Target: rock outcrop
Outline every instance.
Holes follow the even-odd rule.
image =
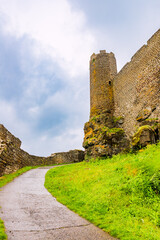
[[[110,112],[106,113],[105,111],[103,114],[98,115],[91,118],[90,121],[85,124],[84,128],[85,136],[83,144],[83,147],[87,150],[85,151],[86,155],[86,156],[99,157],[112,156],[113,154],[117,154],[120,152],[125,151],[127,150],[129,146],[129,142],[127,138],[124,131],[121,127],[123,120],[122,118],[116,119],[114,118]]]

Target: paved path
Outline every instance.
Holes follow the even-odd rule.
[[[49,168],[44,168],[34,169],[27,172],[17,178],[12,182],[5,186],[0,193],[0,206],[2,207],[0,210],[0,218],[5,221],[5,225],[7,230],[8,240],[109,240],[114,239],[101,230],[71,211],[63,205],[56,201],[56,199],[52,197],[50,193],[45,189],[44,184],[45,175]]]

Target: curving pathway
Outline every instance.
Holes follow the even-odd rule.
[[[31,170],[23,174],[1,189],[0,194],[0,206],[2,207],[0,210],[0,218],[4,221],[8,236],[8,240],[112,240],[114,239],[104,232],[76,214],[71,211],[66,207],[58,202],[51,195],[45,188],[44,185],[45,175],[50,167],[43,167]]]

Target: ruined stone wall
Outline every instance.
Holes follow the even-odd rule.
[[[79,162],[83,160],[84,158],[84,152],[80,150],[72,150],[68,152],[56,153],[48,157],[39,157],[32,155],[29,154],[20,148],[21,144],[21,141],[17,138],[12,135],[4,126],[0,124],[0,176],[13,172],[25,166],[49,165],[65,163]]]
[[[140,126],[142,121],[146,119],[160,119],[160,30],[158,30],[141,49],[132,57],[131,61],[124,66],[124,67],[117,75],[114,79],[113,84],[115,108],[115,117],[124,116],[124,121],[123,128],[128,137],[131,137],[135,132],[138,126]]]
[[[12,143],[13,143],[15,147],[20,148],[21,144],[21,141],[10,133],[1,123],[0,126],[0,143],[2,148],[3,144]]]
[[[94,54],[91,56],[90,63],[90,118],[97,115],[101,114],[104,111],[108,110],[113,112],[113,86],[112,81],[115,76],[117,72],[116,61],[113,53],[108,53],[104,50],[98,54]]]
[[[116,74],[116,61],[113,53],[107,53],[103,50],[98,54],[92,54],[90,62],[90,95],[91,99],[90,114],[90,120],[85,124],[84,129],[85,135],[83,145],[84,146],[86,155],[94,157],[110,156],[126,150],[140,148],[145,146],[149,143],[156,143],[160,138],[160,30],[158,30],[148,41],[132,58],[130,62],[126,64],[118,74]]]

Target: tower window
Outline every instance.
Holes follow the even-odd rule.
[[[109,81],[109,86],[111,86],[111,81]]]

